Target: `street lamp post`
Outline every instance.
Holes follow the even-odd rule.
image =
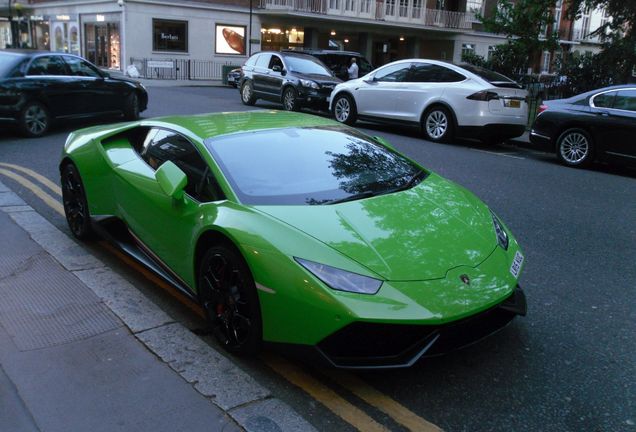
[[[252,25],[253,5],[253,0],[250,0],[249,9],[249,22],[248,39],[247,44],[248,42],[248,56],[251,56],[252,42]]]

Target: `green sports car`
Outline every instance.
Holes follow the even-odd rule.
[[[79,239],[88,239],[95,233],[103,235],[203,306],[213,332],[225,349],[238,354],[255,353],[265,343],[312,355],[330,365],[345,368],[406,367],[423,356],[443,353],[485,337],[526,312],[525,296],[517,284],[524,258],[514,237],[496,215],[469,191],[433,173],[397,152],[389,143],[322,117],[275,111],[257,111],[160,118],[84,129],[71,134],[66,142],[60,164],[64,208],[71,232]]]

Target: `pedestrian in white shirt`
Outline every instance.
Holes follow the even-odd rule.
[[[359,68],[356,62],[356,58],[351,58],[351,64],[349,68],[348,69],[348,76],[349,80],[358,78]]]

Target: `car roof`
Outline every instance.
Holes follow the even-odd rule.
[[[28,56],[42,54],[61,54],[48,51],[39,50],[25,49],[2,49],[0,52],[6,53],[13,54],[17,56]]]
[[[354,56],[363,57],[359,52],[349,51],[334,50],[316,49],[304,49],[302,50],[284,50],[281,52],[290,52],[305,53],[310,55],[319,54],[331,54],[347,56]]]
[[[213,113],[194,115],[170,116],[157,118],[141,123],[153,126],[158,122],[175,129],[184,128],[197,136],[202,140],[219,136],[245,132],[273,129],[300,127],[327,126],[342,125],[332,120],[308,114],[271,110],[254,110],[256,111]]]

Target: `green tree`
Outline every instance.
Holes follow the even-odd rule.
[[[595,30],[592,34],[600,37],[603,44],[603,51],[595,56],[595,60],[604,70],[610,82],[617,84],[633,81],[633,73],[636,68],[636,1],[632,0],[571,0],[568,13],[572,19],[579,17],[585,8],[603,8],[611,18],[602,26]]]
[[[493,33],[505,35],[508,43],[497,46],[492,57],[492,68],[504,74],[523,73],[539,59],[543,51],[552,51],[558,48],[558,36],[545,31],[554,19],[553,12],[556,0],[499,0],[493,13],[490,17],[478,16],[486,30]]]

